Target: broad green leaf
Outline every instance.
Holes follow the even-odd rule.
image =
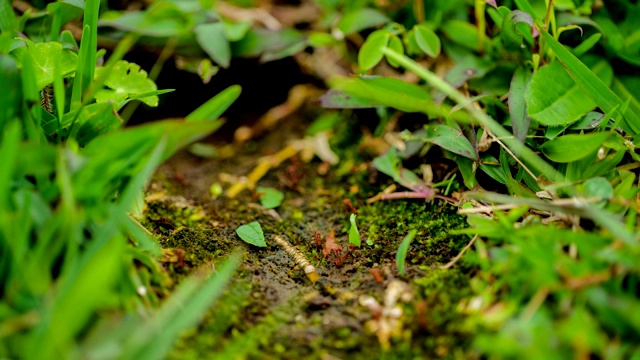
[[[527,110],[526,95],[526,91],[532,76],[531,71],[525,67],[520,66],[516,70],[511,81],[508,101],[511,125],[515,138],[524,143],[529,127],[531,119],[528,115]]]
[[[402,241],[398,249],[396,256],[396,263],[399,275],[404,277],[405,273],[405,261],[408,250],[410,245],[412,241],[415,237],[417,233],[417,229],[412,229],[405,237]]]
[[[362,30],[386,23],[390,21],[388,17],[376,10],[368,8],[363,8],[346,13],[340,20],[336,28],[341,31],[344,36],[347,36],[361,31]]]
[[[219,22],[217,23],[197,25],[194,30],[198,42],[202,48],[211,58],[214,61],[219,65],[225,68],[229,66],[231,58],[231,49],[228,41],[224,33],[224,28],[223,23]]]
[[[111,68],[105,79],[104,84],[109,88],[98,90],[95,94],[96,102],[104,102],[111,101],[118,104],[130,97],[147,93],[151,93],[157,91],[156,85],[152,80],[147,77],[147,72],[143,70],[136,64],[130,63],[124,60],[120,60]],[[144,98],[139,98],[139,100],[150,106],[157,106],[159,99],[155,94]],[[104,67],[96,69],[96,77],[100,77],[107,68]]]
[[[185,118],[185,121],[189,122],[193,122],[211,120],[215,120],[219,118],[240,95],[242,88],[238,85],[232,85],[221,92],[196,109]]]
[[[266,247],[265,238],[262,229],[260,225],[257,221],[255,221],[245,225],[242,225],[236,229],[237,235],[244,241],[250,244],[260,247]]]
[[[360,49],[358,55],[358,63],[362,72],[371,69],[381,61],[384,55],[382,51],[387,45],[391,36],[388,30],[377,30],[370,35]]]
[[[596,151],[601,147],[603,143],[611,134],[607,132],[598,132],[587,134],[574,134],[562,136],[546,142],[541,147],[542,152],[550,159],[555,162],[564,163],[573,162],[589,155]]]
[[[340,109],[353,109],[374,108],[380,106],[380,103],[376,100],[361,96],[354,95],[346,92],[331,89],[320,98],[321,106],[325,108]]]
[[[359,247],[361,247],[361,239],[356,223],[356,217],[355,213],[350,215],[350,220],[351,226],[349,232],[349,243],[354,246]]]
[[[541,124],[549,126],[557,126],[566,125],[576,121],[589,111],[595,108],[596,104],[572,78],[565,70],[560,62],[556,62],[540,68],[533,76],[526,92],[527,108],[530,116]],[[605,60],[589,57],[584,60],[589,63],[595,74],[607,83],[611,82],[613,74],[612,68]]]
[[[435,57],[439,56],[441,49],[441,45],[439,37],[427,26],[423,24],[419,24],[414,26],[413,30],[415,35],[415,40],[420,49],[426,54],[431,57]]]
[[[425,126],[427,133],[423,140],[433,143],[456,154],[466,157],[473,160],[478,160],[478,155],[474,148],[467,138],[458,130],[450,126],[442,124],[436,124],[432,125]]]
[[[24,40],[28,46],[16,48],[13,53],[17,56],[19,65],[20,65],[24,56],[27,52],[34,58],[35,74],[37,80],[36,84],[39,90],[52,83],[54,79],[54,59],[57,58],[60,62],[60,72],[63,77],[67,77],[76,71],[77,55],[71,51],[62,48],[62,44],[57,42],[35,43],[28,40]]]
[[[566,70],[576,82],[585,90],[587,94],[595,103],[599,107],[606,113],[610,113],[617,107],[621,106],[623,102],[609,87],[584,64],[545,30],[542,30],[542,34],[556,55],[558,59],[564,66]],[[623,121],[618,123],[621,128],[632,135],[634,135],[640,132],[640,115],[632,111],[625,111]]]
[[[446,22],[442,25],[441,29],[448,38],[455,43],[464,47],[470,50],[477,50],[479,47],[478,29],[472,24],[466,21],[454,19]],[[488,48],[489,43],[485,36],[485,43],[483,48]]]
[[[272,209],[280,206],[285,197],[283,193],[273,188],[269,187],[258,187],[255,192],[260,195],[260,201],[262,206],[266,209]]]

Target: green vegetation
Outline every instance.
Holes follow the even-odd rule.
[[[185,0],[123,1],[73,0],[16,2],[0,0],[0,197],[0,358],[324,358],[331,356],[350,358],[640,358],[640,242],[638,222],[640,119],[640,51],[637,21],[640,5],[631,0],[504,0],[375,1],[371,0],[241,1]],[[285,89],[289,97],[255,120],[246,120],[224,144],[205,139],[225,123],[220,119],[242,94],[236,81],[220,87],[218,74],[232,74],[240,58],[290,61],[278,78],[294,77],[293,62],[315,82]],[[224,89],[196,109],[185,109],[182,117],[126,127],[142,107],[183,106],[163,102],[164,97],[194,89],[157,89],[167,61],[197,80]],[[154,56],[148,69],[132,60],[132,50]],[[251,104],[278,90],[275,82],[262,88]]]

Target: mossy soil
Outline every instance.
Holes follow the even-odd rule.
[[[231,251],[242,251],[243,261],[233,281],[199,326],[182,336],[170,356],[176,359],[229,358],[337,359],[380,358],[439,358],[464,357],[469,340],[459,306],[461,300],[470,296],[469,271],[461,263],[446,271],[438,268],[456,255],[469,242],[469,237],[449,234],[451,230],[466,227],[466,222],[454,206],[439,201],[407,200],[378,201],[367,205],[366,200],[390,185],[392,181],[366,164],[371,160],[353,147],[340,154],[354,166],[336,166],[323,176],[318,173],[319,161],[303,163],[296,158],[288,160],[269,172],[257,185],[273,187],[285,193],[284,203],[274,210],[265,210],[249,189],[235,198],[211,197],[210,188],[213,183],[230,186],[222,180],[247,175],[261,157],[278,152],[289,140],[304,136],[299,119],[288,119],[277,130],[234,150],[232,157],[204,160],[185,152],[178,154],[159,168],[147,191],[144,225],[158,237],[164,249],[163,266],[176,283],[200,267],[216,267]],[[273,235],[281,235],[298,248],[317,269],[320,279],[313,285],[291,256],[273,241]],[[260,248],[244,243],[235,233],[239,225],[259,221],[265,233],[267,248]],[[408,250],[404,277],[399,274],[396,264],[397,247],[412,228],[418,231]],[[349,219],[354,207],[357,211],[357,221],[363,244],[361,249],[348,245]],[[323,252],[332,231],[340,251]],[[405,296],[390,299],[391,286],[406,286]],[[385,313],[397,308],[391,319]],[[384,345],[387,335],[391,338],[389,347]],[[346,205],[348,199],[353,208]]]

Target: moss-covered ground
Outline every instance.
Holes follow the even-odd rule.
[[[296,121],[288,121],[277,131],[235,150],[234,156],[224,159],[204,160],[185,152],[177,155],[159,169],[148,189],[144,225],[159,238],[164,249],[163,265],[176,281],[199,267],[217,265],[229,252],[240,249],[244,254],[244,260],[235,279],[198,328],[184,334],[171,354],[171,358],[183,359],[222,358],[281,358],[286,359],[439,358],[465,357],[461,350],[470,338],[465,334],[459,302],[470,294],[469,276],[461,264],[445,271],[437,267],[457,255],[469,240],[466,236],[449,235],[450,230],[462,228],[466,223],[453,206],[439,201],[407,200],[378,201],[367,205],[366,200],[391,184],[391,180],[367,166],[358,166],[369,161],[352,155],[351,167],[338,167],[323,175],[317,173],[319,162],[303,163],[294,159],[285,162],[268,173],[258,185],[276,188],[285,193],[285,200],[274,212],[263,209],[248,189],[232,200],[224,196],[212,197],[210,187],[214,182],[229,187],[224,179],[246,175],[262,156],[276,152],[290,139],[301,135]],[[320,279],[313,285],[290,256],[271,239],[276,234],[283,236],[299,249],[317,269]],[[261,222],[268,247],[258,248],[244,243],[235,233],[236,227],[254,221]],[[412,228],[418,231],[407,253],[405,274],[401,277],[395,264],[398,245]],[[343,203],[347,198],[355,208],[364,246],[357,248],[348,245],[349,217],[353,210]],[[322,254],[332,231],[340,250]],[[387,314],[394,307],[402,311],[391,316]],[[292,173],[296,173],[295,186],[289,181]],[[397,289],[403,289],[396,297],[390,293]]]

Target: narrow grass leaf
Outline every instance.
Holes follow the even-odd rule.
[[[527,111],[526,96],[526,91],[532,76],[531,71],[525,67],[521,66],[516,69],[510,84],[508,103],[511,123],[513,134],[519,141],[524,142],[530,125],[531,119],[528,115]]]
[[[405,261],[408,250],[410,245],[412,241],[415,237],[417,233],[417,229],[412,229],[405,237],[400,244],[400,245],[396,254],[396,263],[400,276],[405,276]]]
[[[356,216],[355,214],[351,214],[350,219],[351,226],[349,232],[349,243],[352,245],[357,247],[361,247],[361,238],[357,227],[356,220]]]
[[[238,85],[234,85],[227,88],[196,109],[185,118],[185,121],[189,122],[196,121],[215,120],[219,118],[240,95],[241,91],[241,87]]]
[[[267,247],[264,236],[263,231],[259,222],[255,221],[248,224],[242,225],[236,229],[237,235],[245,242],[255,246],[262,247]]]
[[[193,275],[183,281],[173,294],[152,318],[128,338],[121,359],[163,359],[171,348],[180,333],[196,325],[215,301],[221,296],[227,284],[231,279],[240,261],[240,255],[234,254],[218,268],[216,272],[205,278],[200,275]]]

